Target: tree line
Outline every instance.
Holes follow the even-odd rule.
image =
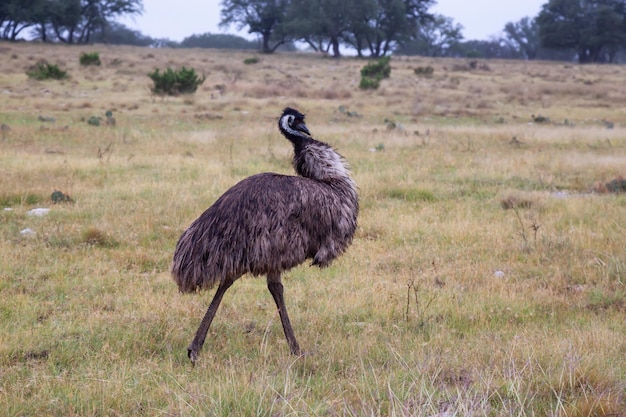
[[[626,0],[549,0],[542,7],[538,15],[507,23],[503,29],[503,35],[486,41],[464,40],[462,26],[448,17],[430,13],[429,9],[435,4],[434,0],[222,0],[221,26],[228,27],[232,25],[258,35],[263,40],[263,51],[268,52],[290,40],[304,41],[313,49],[340,56],[340,44],[354,50],[361,57],[365,50],[368,56],[377,57],[391,53],[433,56],[470,56],[491,58],[552,59],[577,60],[581,62],[617,62],[619,53],[626,49]]]
[[[30,30],[32,37],[43,41],[63,42],[71,44],[78,43],[90,43],[94,41],[93,36],[97,33],[102,33],[114,19],[121,16],[142,14],[143,8],[142,0],[0,0],[0,34],[3,39],[15,41],[26,29]]]
[[[350,50],[359,56],[379,57],[393,54],[451,57],[464,57],[577,60],[581,62],[619,62],[626,49],[626,0],[547,0],[537,16],[523,18],[517,22],[507,22],[500,35],[487,40],[464,40],[463,27],[451,18],[429,12],[436,0],[221,0],[220,27],[244,30],[257,37],[258,41],[249,41],[239,36],[207,33],[191,35],[179,43],[164,39],[153,39],[115,22],[118,17],[141,14],[143,10],[142,0],[0,0],[0,35],[3,39],[14,40],[27,30],[31,38],[44,41],[74,43],[124,43],[148,46],[233,48],[242,49],[259,49],[266,54],[280,49],[295,49],[295,43],[335,57],[341,56],[343,50]]]
[[[305,42],[314,50],[329,53],[336,57],[340,55],[340,46],[348,47],[354,50],[358,56],[368,55],[372,57],[379,57],[392,53],[401,43],[411,39],[420,26],[432,18],[428,10],[435,4],[435,0],[223,0],[222,5],[220,26],[227,27],[233,25],[240,29],[246,28],[249,33],[257,34],[261,40],[263,52],[271,52],[280,46],[291,41]]]

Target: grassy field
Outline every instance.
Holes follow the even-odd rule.
[[[582,66],[561,63],[393,58],[391,75],[377,91],[359,91],[361,61],[300,54],[263,55],[256,65],[243,64],[250,52],[0,44],[0,285],[0,414],[7,416],[451,416],[626,417],[626,194],[608,192],[606,184],[626,176],[626,66]],[[306,356],[290,357],[274,303],[263,279],[241,278],[226,294],[195,369],[191,367],[185,351],[213,294],[180,295],[169,275],[170,260],[179,234],[224,191],[246,176],[265,171],[292,173],[290,144],[277,132],[276,121],[285,105],[307,113],[307,125],[316,138],[333,144],[349,161],[360,192],[359,230],[351,248],[327,270],[301,266],[284,275],[286,300],[298,340]],[[194,97],[153,97],[148,71],[185,66],[208,76]],[[68,71],[69,80],[33,81],[24,73],[42,58]],[[80,67],[81,52],[100,52],[101,67]],[[71,197],[72,203],[53,203],[50,196],[56,189]],[[50,208],[48,215],[30,216],[33,208]],[[100,127],[86,123],[92,117],[102,117]],[[433,67],[432,76],[418,76],[425,67]],[[116,125],[103,123],[110,109]]]

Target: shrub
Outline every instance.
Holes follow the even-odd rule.
[[[380,80],[374,78],[362,77],[359,86],[362,89],[378,89],[380,85]]]
[[[626,192],[626,180],[621,177],[618,177],[606,184],[606,189],[610,192],[615,193]]]
[[[56,204],[61,203],[71,203],[74,201],[73,200],[69,195],[57,190],[56,190],[51,194],[51,198],[52,202]]]
[[[45,61],[40,61],[31,70],[26,73],[29,78],[33,78],[37,80],[54,79],[60,80],[67,78],[67,72],[62,70],[56,65],[49,64]]]
[[[256,64],[260,62],[260,58],[256,57],[252,57],[246,58],[244,59],[243,63],[247,65]]]
[[[434,72],[434,68],[431,66],[427,66],[423,67],[421,66],[414,69],[414,73],[418,76],[428,77],[432,76]]]
[[[85,66],[93,66],[91,65],[100,66],[101,64],[100,58],[98,52],[94,52],[90,53],[83,53],[81,54],[79,59],[80,65]]]
[[[87,120],[87,124],[94,126],[100,126],[101,122],[101,118],[97,116],[90,116]]]
[[[170,67],[161,73],[158,68],[153,72],[148,74],[154,84],[152,91],[154,94],[163,95],[170,95],[174,96],[180,94],[191,94],[195,92],[200,85],[204,82],[206,78],[204,75],[199,78],[194,69],[182,67],[180,70],[172,70]]]
[[[359,85],[360,89],[376,89],[380,86],[380,81],[385,78],[389,78],[391,70],[390,63],[390,57],[383,57],[374,62],[370,63],[364,66],[361,70],[361,81]]]
[[[369,77],[382,79],[390,76],[391,69],[390,64],[390,57],[382,57],[375,62],[367,64],[361,69],[361,73],[362,77]]]

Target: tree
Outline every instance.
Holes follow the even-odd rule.
[[[434,4],[434,0],[366,0],[363,8],[359,13],[355,13],[355,17],[351,25],[351,37],[347,39],[356,49],[360,56],[363,48],[369,49],[370,56],[377,57],[387,55],[399,44],[413,38],[417,32],[419,25],[434,17],[428,13],[428,8]]]
[[[286,20],[285,30],[292,34],[294,38],[302,40],[308,44],[316,51],[328,52],[332,49],[332,57],[340,57],[340,44],[344,42],[344,38],[347,34],[350,27],[353,12],[360,6],[361,1],[357,0],[293,0],[292,6]]]
[[[251,41],[239,36],[228,34],[217,34],[205,33],[203,34],[195,34],[185,38],[181,42],[179,46],[185,48],[208,48],[241,49],[258,49],[259,46],[257,42]]]
[[[44,10],[45,6],[45,0],[4,0],[0,2],[0,36],[4,39],[15,41],[22,31],[27,28],[34,26]]]
[[[349,28],[347,32],[343,37],[345,43],[355,49],[359,57],[363,57],[363,50],[368,46],[368,41],[373,35],[374,30],[370,24],[373,17],[376,16],[378,7],[378,0],[360,0],[355,8],[351,11],[349,21]]]
[[[626,45],[626,5],[624,0],[550,0],[543,7],[537,18],[542,46],[549,48],[566,48],[574,50],[577,54],[579,63],[592,62],[613,62],[616,54],[620,47]]]
[[[620,1],[615,1],[613,6],[607,5],[599,7],[596,18],[596,28],[595,39],[599,44],[603,45],[604,51],[606,56],[601,59],[610,62],[614,62],[619,49],[626,46],[626,2]]]
[[[506,40],[510,45],[521,53],[524,59],[532,60],[536,58],[541,46],[539,31],[539,27],[535,19],[525,17],[515,23],[510,22],[505,25],[504,31]]]
[[[396,51],[397,53],[409,55],[419,55],[435,57],[447,56],[449,51],[463,39],[462,31],[463,29],[462,25],[455,23],[452,18],[441,15],[435,15],[432,20],[428,20],[418,27],[418,31],[413,40],[400,44]]]
[[[451,57],[477,58],[494,59],[492,58],[505,59],[516,59],[520,58],[518,51],[510,46],[510,45],[501,38],[493,37],[488,40],[470,40],[456,43],[452,45],[446,53],[446,56]]]
[[[260,35],[262,42],[262,53],[272,53],[281,45],[289,41],[290,38],[284,26],[291,0],[222,0],[222,5],[220,27],[228,27],[232,24],[235,24],[238,30],[248,27],[248,33],[254,33]]]
[[[78,35],[79,27],[82,17],[80,0],[54,0],[50,2],[49,17],[50,26],[57,40],[66,43],[75,43],[75,39]]]
[[[156,40],[148,36],[144,35],[139,31],[131,29],[121,23],[115,22],[108,22],[106,26],[93,32],[91,36],[91,41],[95,43],[101,43],[117,45],[151,46],[155,46],[161,40]]]
[[[94,33],[98,32],[100,35],[109,28],[112,21],[117,17],[125,15],[141,14],[143,9],[142,0],[16,0],[20,3],[28,2],[36,5],[28,8],[29,23],[36,28],[34,32],[35,36],[44,41],[49,39],[66,43],[89,43]]]

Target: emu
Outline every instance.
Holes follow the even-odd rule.
[[[309,259],[318,267],[326,267],[351,244],[357,225],[359,207],[356,183],[352,180],[346,161],[327,144],[313,139],[304,121],[305,115],[288,106],[278,120],[279,131],[293,144],[294,152],[292,164],[298,176],[262,173],[246,178],[229,189],[182,233],[174,252],[171,273],[181,292],[194,292],[218,286],[216,292],[188,348],[188,357],[194,365],[205,341],[207,333],[224,294],[234,281],[247,273],[257,276],[266,275],[268,289],[276,304],[291,354],[300,356],[300,348],[293,331],[285,304],[281,274]]]

